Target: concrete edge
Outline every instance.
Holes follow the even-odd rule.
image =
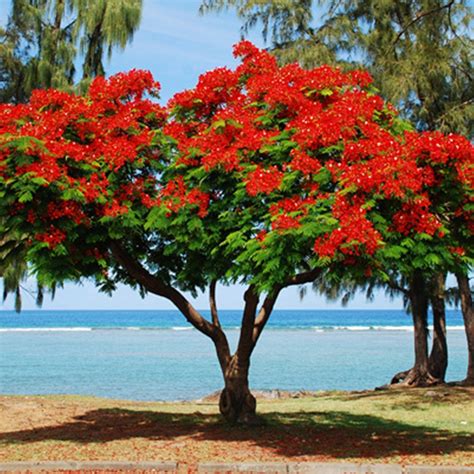
[[[207,462],[209,463],[199,463],[197,466],[197,473],[204,474],[235,472],[257,473],[266,474],[287,474],[289,463],[279,462],[255,463],[250,462],[244,463],[237,462],[233,463]]]
[[[420,466],[413,465],[409,465],[405,467],[405,473],[408,474],[468,474],[474,473],[474,467],[463,466],[428,466],[418,465]]]
[[[371,465],[367,464],[345,463],[314,463],[310,462],[280,463],[222,463],[214,462],[212,463],[200,463],[197,467],[197,472],[201,474],[224,473],[230,472],[234,473],[243,472],[248,473],[271,474],[347,474],[404,474],[402,466],[391,464],[377,464]]]
[[[345,463],[299,463],[294,465],[289,464],[289,474],[344,474],[348,473],[353,474],[404,474],[402,465],[390,464]]]
[[[209,462],[191,466],[193,470],[185,472],[196,472],[202,474],[225,473],[240,473],[238,472],[265,474],[474,474],[474,467],[462,466],[437,466],[382,464],[331,463],[293,462],[288,463],[280,462],[252,463],[231,463]],[[0,462],[0,473],[54,471],[135,471],[182,472],[182,468],[186,467],[186,463],[178,463],[173,461],[157,462],[152,461],[140,462],[124,461],[120,462],[94,461],[39,461],[35,462],[29,461],[21,461],[17,462]]]
[[[0,462],[0,473],[15,471],[27,471],[31,472],[40,471],[52,471],[63,470],[67,471],[82,470],[154,470],[174,472],[178,470],[178,463],[171,461],[162,462],[156,461],[138,462],[126,461],[122,462],[94,461],[40,461],[36,462],[26,461],[20,461],[18,462]]]

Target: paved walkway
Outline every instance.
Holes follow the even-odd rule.
[[[188,474],[192,473],[205,474],[229,474],[234,473],[257,474],[469,474],[474,474],[474,467],[438,466],[404,466],[392,464],[353,464],[329,463],[201,463],[196,466],[192,466],[184,463],[166,462],[72,462],[22,462],[0,463],[0,474],[24,473],[50,473],[73,474],[84,473],[93,474]]]

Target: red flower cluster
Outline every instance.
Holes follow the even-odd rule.
[[[61,230],[51,225],[47,232],[35,234],[35,239],[38,241],[47,243],[50,249],[54,249],[66,239],[66,233]]]
[[[315,174],[319,172],[322,168],[321,164],[318,159],[311,157],[306,153],[299,150],[295,148],[291,152],[292,159],[288,166],[295,171],[299,171],[306,175]]]
[[[117,217],[121,215],[123,215],[127,213],[129,209],[128,206],[122,204],[121,205],[119,201],[114,199],[105,206],[104,207],[103,211],[103,215],[109,217]]]
[[[277,167],[273,166],[265,168],[258,166],[255,170],[250,172],[247,177],[246,186],[247,191],[250,196],[255,196],[260,193],[269,194],[277,189],[281,184],[284,174]]]
[[[197,215],[202,218],[207,215],[210,198],[208,194],[196,188],[194,189],[188,190],[183,178],[180,176],[174,180],[169,181],[165,187],[161,190],[158,201],[163,203],[171,213],[177,213],[182,208],[187,205],[199,208],[198,209]]]
[[[381,236],[379,232],[373,228],[373,224],[367,219],[367,211],[361,207],[363,201],[359,200],[352,203],[342,196],[338,196],[333,207],[333,216],[338,219],[339,225],[332,233],[316,240],[314,247],[315,252],[322,257],[333,257],[337,251],[347,256],[358,256],[364,254],[373,255],[381,243]]]
[[[308,215],[310,206],[315,204],[315,198],[302,198],[298,195],[293,197],[283,199],[270,206],[270,213],[273,218],[272,227],[273,230],[279,229],[280,230],[285,230],[300,227],[300,222],[302,218]]]
[[[63,218],[71,220],[78,225],[89,222],[89,220],[85,213],[80,204],[74,201],[61,201],[59,202],[51,202],[47,205],[47,209],[46,213],[48,220],[58,220]]]
[[[457,172],[460,181],[472,189],[474,186],[474,150],[472,144],[464,137],[454,134],[444,135],[439,132],[425,132],[423,133],[406,133],[406,140],[407,156],[418,161],[423,164],[436,168],[450,166],[454,166]]]
[[[142,70],[134,69],[126,73],[120,73],[116,74],[109,79],[99,76],[93,81],[89,89],[88,95],[96,104],[102,101],[109,102],[120,100],[130,101],[130,99],[137,101],[141,100],[145,92],[156,96],[160,89],[160,84],[154,80],[151,72]]]
[[[156,128],[162,125],[166,114],[161,106],[142,97],[146,94],[155,94],[160,88],[148,71],[133,71],[122,73],[107,79],[100,77],[94,80],[87,95],[83,97],[53,90],[35,90],[28,105],[0,105],[0,142],[3,146],[0,158],[0,171],[3,177],[11,179],[26,178],[42,178],[43,182],[36,182],[46,190],[35,197],[35,205],[46,210],[46,214],[37,219],[37,212],[31,209],[25,210],[26,222],[39,228],[41,223],[66,218],[78,225],[89,225],[91,220],[102,215],[115,217],[129,211],[122,194],[121,181],[116,176],[128,169],[123,178],[127,180],[132,168],[151,170],[156,156],[153,143]],[[51,232],[37,232],[41,239],[55,245],[58,241],[59,232],[53,231],[51,241],[47,240]],[[18,165],[12,160],[7,163],[2,161],[17,149],[20,142]],[[91,204],[87,216],[83,205]],[[72,193],[74,197],[65,197],[65,193]]]
[[[442,225],[439,219],[429,211],[430,201],[426,195],[416,200],[402,205],[402,209],[393,216],[393,221],[394,229],[402,234],[407,235],[413,232],[420,233],[425,233],[432,236],[439,230]]]

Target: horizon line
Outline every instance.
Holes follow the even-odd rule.
[[[35,312],[48,311],[52,312],[67,311],[138,311],[147,312],[158,311],[156,312],[165,311],[172,311],[182,314],[178,309],[172,308],[168,309],[164,308],[156,309],[146,309],[132,308],[128,309],[112,308],[107,309],[103,308],[76,309],[66,308],[58,308],[52,309],[38,308],[36,309],[27,309],[21,310],[18,314],[25,312],[30,312],[37,311]],[[352,308],[343,307],[339,308],[278,308],[273,310],[273,312],[278,311],[354,311],[400,311],[407,312],[402,308],[372,308],[362,307]],[[243,311],[243,308],[224,308],[219,311]],[[0,312],[16,312],[15,309],[9,309],[1,308]],[[451,307],[446,309],[448,310],[461,311],[461,308]],[[197,311],[210,311],[210,308],[196,308]]]

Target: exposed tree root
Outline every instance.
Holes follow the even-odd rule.
[[[398,387],[402,388],[405,387],[409,388],[414,387],[428,387],[438,385],[444,382],[440,379],[435,377],[427,371],[416,368],[409,369],[411,370],[398,373],[392,378],[391,387]]]
[[[411,369],[407,370],[399,372],[393,376],[391,380],[390,385],[398,384],[404,381],[408,375],[411,370],[413,370],[414,369]]]

